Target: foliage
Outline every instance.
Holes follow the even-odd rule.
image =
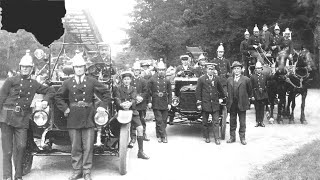
[[[186,51],[185,46],[200,46],[209,53],[210,58],[214,58],[218,46],[222,41],[226,51],[225,56],[233,60],[239,57],[239,47],[240,43],[243,39],[243,34],[247,28],[251,33],[255,23],[261,28],[263,24],[269,25],[271,33],[276,21],[283,31],[288,26],[293,32],[293,36],[294,44],[298,45],[303,44],[312,51],[319,45],[320,15],[320,0],[240,0],[236,1],[232,0],[166,0],[137,0],[137,4],[131,16],[133,20],[130,24],[130,29],[127,30],[128,38],[127,42],[132,50],[146,53],[150,56],[157,59],[163,57],[168,60],[168,64],[177,64],[175,60]]]

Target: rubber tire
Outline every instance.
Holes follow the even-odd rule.
[[[221,136],[221,140],[225,140],[226,129],[226,125],[227,111],[227,107],[225,106],[221,107],[223,108],[222,111],[222,120],[220,130]]]
[[[127,161],[128,155],[127,157],[128,151],[129,134],[129,130],[130,124],[122,124],[120,130],[119,147],[119,156],[120,160],[119,165],[119,171],[121,175],[125,175],[127,172]]]

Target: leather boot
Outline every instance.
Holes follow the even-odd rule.
[[[167,136],[166,136],[162,138],[162,142],[164,143],[168,143]]]
[[[147,136],[144,132],[143,136],[143,140],[146,141],[150,141],[149,137],[148,139]]]
[[[220,145],[221,144],[219,139],[215,139],[215,143],[216,145]]]
[[[91,175],[90,173],[87,173],[83,175],[84,180],[92,180]]]
[[[242,139],[240,140],[242,145],[246,145],[247,143],[245,139]]]
[[[230,137],[229,141],[228,139],[227,142],[228,143],[233,143],[237,140],[234,138]]]
[[[76,180],[82,178],[83,175],[81,171],[79,170],[77,170],[73,172],[71,176],[70,176],[68,180]]]
[[[143,151],[143,136],[138,136],[137,138],[139,150],[138,153],[137,157],[138,155],[138,158],[145,159],[149,159],[149,158]]]
[[[131,139],[131,141],[129,143],[128,148],[133,148],[134,145],[136,141],[136,139],[135,138]]]

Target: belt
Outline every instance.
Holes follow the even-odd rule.
[[[157,92],[153,93],[160,97],[162,97],[168,93],[165,92]]]
[[[26,112],[31,111],[31,108],[30,107],[24,108],[23,108],[20,106],[13,106],[15,105],[11,106],[10,105],[8,106],[3,106],[3,110],[11,110],[17,112],[22,112],[22,111]]]
[[[74,102],[70,103],[70,107],[87,107],[92,106],[92,102],[90,103],[89,103],[82,101],[77,101],[79,102]]]

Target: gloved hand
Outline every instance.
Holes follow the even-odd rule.
[[[223,101],[223,99],[219,99],[219,103],[220,105]]]
[[[270,47],[272,48],[273,51],[276,47],[277,46],[275,46]]]
[[[152,103],[148,103],[148,108],[151,109],[152,107]]]
[[[142,98],[139,94],[136,99],[137,99],[137,104],[141,103],[143,100],[143,96]]]
[[[67,117],[70,112],[70,110],[71,109],[67,108],[64,113],[64,116]]]
[[[257,45],[253,45],[254,49],[255,48],[259,47]]]
[[[171,108],[171,105],[169,103],[168,105],[168,110],[172,109]]]
[[[289,54],[289,59],[292,59],[293,58],[292,54]]]

